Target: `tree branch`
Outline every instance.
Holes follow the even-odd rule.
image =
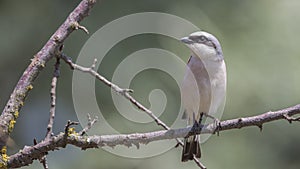
[[[50,103],[50,113],[49,121],[47,127],[47,131],[45,139],[50,139],[53,134],[53,127],[55,115],[56,107],[56,90],[58,77],[60,76],[59,65],[60,67],[60,60],[57,56],[56,60],[56,64],[55,62],[53,76],[51,84],[50,97],[51,102]]]
[[[113,147],[119,145],[123,145],[127,147],[133,146],[133,145],[139,148],[140,144],[147,144],[154,141],[186,137],[188,135],[192,135],[191,131],[191,126],[186,128],[165,130],[143,133],[126,134],[116,135],[88,136],[82,136],[77,133],[69,134],[66,138],[66,133],[62,133],[52,137],[52,139],[46,140],[32,146],[26,146],[19,152],[9,157],[8,166],[10,168],[16,168],[21,166],[28,165],[32,163],[34,159],[40,159],[43,155],[49,151],[57,150],[58,148],[62,148],[66,146],[66,144],[70,144],[80,148],[84,150],[90,148],[97,148],[106,146]],[[295,106],[280,110],[272,112],[267,112],[263,114],[255,116],[234,119],[222,121],[220,131],[235,129],[239,129],[244,127],[253,126],[261,126],[266,123],[282,119],[287,119],[283,116],[288,116],[290,117],[297,114],[300,114],[300,104]],[[212,133],[215,131],[215,124],[209,124],[202,127],[202,132],[200,129],[196,132],[197,134]]]
[[[90,10],[96,2],[95,0],[82,0],[81,2],[70,14],[65,21],[52,36],[40,51],[33,58],[31,63],[24,72],[19,80],[4,109],[0,117],[0,129],[2,130],[0,136],[0,149],[4,146],[8,135],[13,129],[15,124],[21,108],[24,104],[25,99],[29,92],[33,87],[33,83],[40,71],[44,68],[46,63],[57,54],[60,50],[64,41],[74,30],[80,28],[75,26],[89,14]],[[82,27],[79,29],[83,29]]]

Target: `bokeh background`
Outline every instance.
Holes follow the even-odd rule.
[[[280,109],[300,103],[300,47],[300,15],[299,11],[300,1],[294,0],[243,0],[212,1],[196,0],[168,0],[164,1],[154,0],[129,0],[125,1],[111,0],[104,0],[97,3],[93,9],[91,15],[81,23],[90,30],[90,36],[80,31],[75,32],[66,40],[64,52],[75,59],[87,39],[96,31],[108,22],[123,16],[139,12],[163,12],[179,16],[190,21],[199,27],[216,35],[221,42],[227,65],[228,79],[228,87],[226,107],[222,119],[227,119],[255,115],[268,111]],[[80,1],[61,1],[57,0],[49,1],[44,0],[34,1],[1,0],[0,5],[0,16],[1,20],[0,33],[0,108],[3,109],[16,83],[33,56],[43,45]],[[283,120],[265,124],[262,132],[256,127],[247,128],[222,132],[219,137],[213,135],[202,147],[203,155],[202,162],[209,168],[218,169],[229,168],[234,169],[243,168],[247,169],[258,168],[282,168],[295,169],[300,167],[299,123],[290,124]],[[105,168],[141,168],[145,169],[160,168],[197,168],[193,162],[180,163],[181,149],[175,148],[161,155],[145,159],[133,159],[116,156],[101,149],[82,151],[75,147],[69,146],[59,151],[51,152],[48,156],[48,162],[51,168],[86,168],[90,169]],[[51,61],[39,76],[21,111],[12,136],[16,143],[15,147],[9,149],[9,153],[13,153],[27,145],[33,145],[33,138],[40,140],[45,136],[48,119],[50,98],[49,94],[52,70],[55,62]],[[169,50],[178,54],[184,60],[188,61],[189,51],[185,46],[173,39],[156,35],[148,34],[131,37],[117,44],[109,53],[105,63],[97,70],[110,79],[117,64],[127,55],[133,52],[144,48],[155,47]],[[166,113],[174,112],[178,103],[178,86],[172,83],[172,79],[166,74],[153,69],[140,73],[130,85],[135,91],[134,96],[149,107],[148,95],[151,90],[159,87],[165,91],[169,101],[166,109]],[[62,64],[61,74],[58,87],[57,112],[54,129],[55,134],[62,131],[67,120],[78,120],[72,102],[72,72],[67,65]],[[146,127],[136,126],[118,115],[112,103],[109,88],[96,81],[97,98],[103,106],[102,111],[109,122],[122,133],[129,133],[139,131],[149,131],[159,129],[153,124],[147,124]],[[36,161],[32,165],[23,168],[42,168],[41,164]],[[170,123],[168,116],[161,117],[166,123]]]

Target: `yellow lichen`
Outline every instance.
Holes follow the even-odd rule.
[[[76,134],[75,128],[69,128],[68,132],[68,136],[72,134]]]
[[[1,154],[6,154],[7,152],[7,150],[6,146],[2,146],[4,147],[1,149]]]
[[[12,132],[13,129],[16,122],[15,120],[11,120],[9,124],[8,131],[11,132]]]
[[[28,90],[32,90],[34,88],[32,87],[34,86],[30,85],[25,88]]]
[[[0,169],[7,169],[7,164],[3,162],[0,162]]]
[[[20,106],[24,106],[24,102],[22,100],[20,103]]]
[[[17,118],[18,118],[19,115],[19,111],[17,109],[14,113],[14,117]]]
[[[9,156],[6,154],[2,154],[2,157],[3,161],[7,162],[9,160]]]
[[[21,92],[23,93],[17,93],[17,95],[18,97],[23,98],[26,96],[25,93]]]
[[[7,169],[7,161],[9,160],[9,156],[5,153],[7,153],[7,149],[6,146],[2,146],[4,147],[1,149],[2,162],[0,162],[0,169]]]

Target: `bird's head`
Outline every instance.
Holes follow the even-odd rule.
[[[195,32],[186,37],[184,37],[180,40],[184,43],[192,50],[192,52],[202,59],[205,60],[211,60],[218,61],[223,60],[223,55],[220,43],[219,42],[216,37],[215,38],[212,34],[202,31],[197,31],[199,32]]]

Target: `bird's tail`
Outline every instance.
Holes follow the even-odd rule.
[[[196,136],[191,136],[187,138],[184,139],[184,145],[182,153],[182,157],[181,161],[184,162],[189,160],[193,160],[194,154],[196,158],[200,158],[201,156],[200,144],[200,140],[197,138],[200,136],[194,135]]]

